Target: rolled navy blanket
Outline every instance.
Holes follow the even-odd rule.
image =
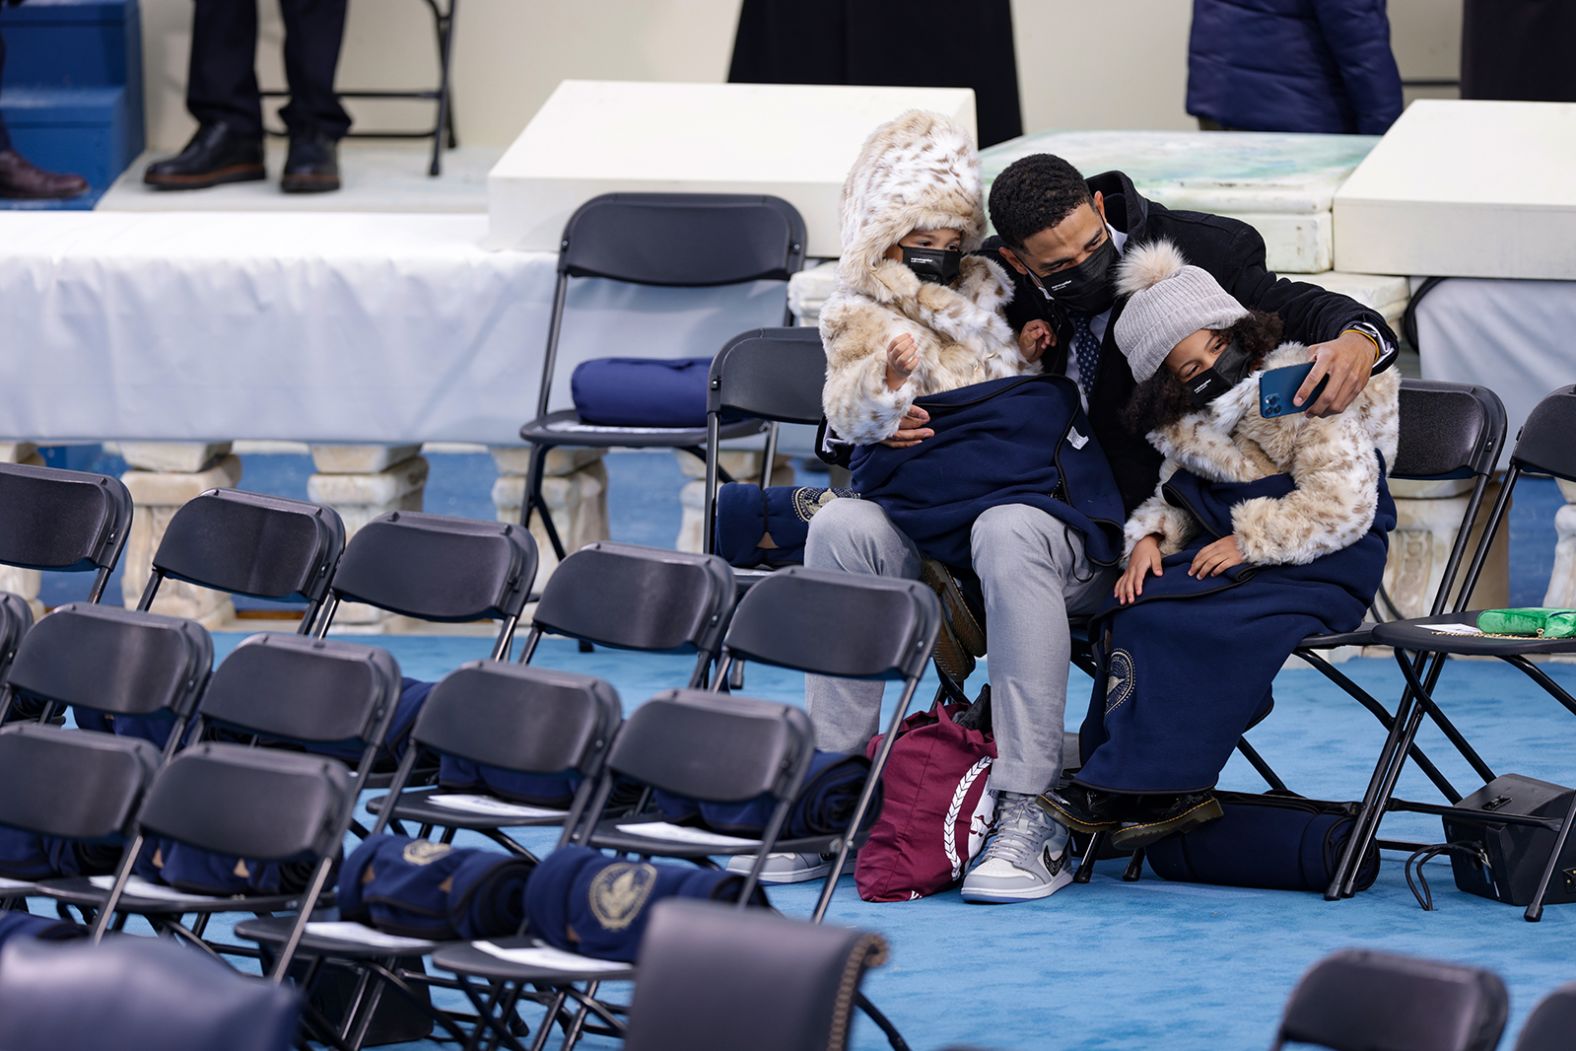
[[[732,565],[743,568],[802,564],[810,519],[818,510],[835,499],[859,499],[859,494],[851,489],[795,486],[775,486],[764,489],[752,483],[727,483],[718,488],[714,536],[716,552]],[[760,547],[763,537],[769,536],[773,547]]]
[[[838,835],[846,831],[871,767],[869,758],[858,754],[818,751],[813,756],[804,783],[793,799],[782,835],[791,839]],[[764,833],[775,803],[769,795],[734,804],[698,801],[656,790],[652,796],[654,805],[670,822],[696,824],[720,833],[758,838]],[[881,798],[879,784],[865,821],[867,827],[880,812]]]
[[[587,847],[565,845],[544,858],[525,887],[524,900],[529,932],[556,948],[606,960],[634,962],[653,903],[673,897],[736,901],[746,877],[721,870],[681,864],[621,860]],[[749,903],[755,906],[770,907],[763,890],[757,885]]]
[[[340,874],[337,901],[342,919],[366,923],[387,933],[437,940],[471,940],[517,934],[524,920],[524,892],[537,864],[531,859],[491,850],[456,847],[427,840],[385,834],[367,838],[348,858]]]

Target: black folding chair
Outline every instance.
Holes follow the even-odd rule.
[[[359,602],[405,616],[435,622],[468,622],[492,618],[500,624],[490,657],[505,660],[537,571],[537,549],[527,530],[514,525],[399,510],[376,518],[352,536],[331,579],[328,603],[317,621],[315,635],[325,637],[342,601]]]
[[[294,990],[242,975],[191,952],[156,939],[120,937],[99,945],[16,939],[0,955],[0,1015],[5,1021],[7,1051],[52,1051],[113,1046],[118,1051],[281,1051],[293,1047],[301,1011],[300,997]]]
[[[307,607],[298,631],[308,635],[327,596],[331,576],[345,545],[345,530],[340,516],[331,508],[312,503],[228,489],[207,490],[175,511],[152,561],[152,572],[137,608],[150,609],[164,580],[172,579],[233,594],[284,602],[304,602]]]
[[[116,478],[92,473],[14,464],[0,464],[0,564],[43,571],[96,572],[88,601],[98,603],[123,550],[132,517],[132,500],[125,486]]]
[[[823,918],[849,854],[865,834],[864,821],[890,751],[932,653],[941,618],[940,605],[934,593],[921,582],[790,567],[761,579],[739,602],[725,638],[715,682],[720,689],[734,668],[750,661],[838,678],[893,680],[902,682],[902,693],[845,833],[834,837],[786,841],[773,849],[786,852],[835,854],[812,918],[817,923]]]
[[[636,708],[621,727],[586,809],[586,819],[567,831],[565,841],[648,857],[689,858],[705,864],[707,854],[728,853],[715,847],[701,848],[619,827],[638,825],[639,818],[605,817],[616,779],[623,778],[688,798],[723,803],[740,803],[768,797],[772,810],[758,846],[756,861],[742,882],[734,907],[745,909],[755,891],[767,852],[776,848],[793,799],[813,754],[813,734],[806,714],[800,709],[770,702],[689,690],[662,693]],[[634,980],[635,967],[596,971],[529,965],[508,960],[473,944],[443,946],[432,955],[434,964],[467,980],[481,979],[492,984],[497,1014],[487,1013],[484,999],[467,986],[492,1033],[506,1046],[517,1047],[508,1023],[524,985],[557,989],[542,1026],[544,1034],[570,998],[581,1007],[566,1033],[565,1051],[577,1041],[589,1014],[617,1033],[624,1023],[594,996],[601,982]],[[494,939],[493,946],[506,950],[539,946],[535,937]],[[583,993],[575,984],[589,982]]]
[[[1339,951],[1313,965],[1289,996],[1271,1051],[1293,1044],[1313,1045],[1338,1051],[1493,1051],[1507,1022],[1509,997],[1505,985],[1497,975],[1485,969],[1366,950],[1351,949]]]
[[[852,1004],[866,971],[886,961],[887,943],[875,933],[806,923],[758,911],[740,911],[709,903],[673,900],[655,905],[640,951],[641,978],[630,1009],[625,1051],[668,1051],[675,1048],[750,1048],[754,1051],[802,1051],[809,1048],[841,1051],[848,1046]]]
[[[550,449],[560,447],[681,449],[705,459],[706,428],[655,428],[606,426],[581,420],[573,408],[549,412],[559,342],[570,278],[600,278],[638,285],[680,287],[717,287],[764,280],[786,281],[804,265],[805,224],[793,206],[776,197],[758,195],[625,193],[595,196],[570,216],[561,241],[556,283],[535,418],[523,426],[519,434],[533,449],[521,521],[529,527],[532,513],[539,510],[552,547],[561,560],[566,552],[542,493],[544,463]],[[713,440],[756,436],[767,428],[756,419],[720,426]],[[770,474],[770,457],[763,468],[763,485]],[[784,324],[792,320],[785,301]]]
[[[696,661],[688,683],[692,688],[705,685],[711,662],[715,659],[734,599],[734,582],[731,568],[720,557],[600,541],[585,546],[561,562],[548,581],[533,614],[531,628],[522,646],[521,663],[530,663],[544,634],[574,638],[581,642],[637,651],[695,653]]]
[[[99,713],[113,718],[167,715],[167,736],[163,748],[166,757],[176,749],[209,677],[213,654],[211,637],[200,625],[187,620],[109,606],[74,603],[61,607],[40,621],[22,639],[4,685],[0,685],[0,723],[19,699],[37,704],[40,722],[53,718],[59,705]]]
[[[123,842],[143,795],[160,762],[159,751],[146,741],[23,723],[0,729],[0,826],[32,834],[71,841],[74,849],[79,844],[105,845]],[[18,879],[0,870],[0,908],[14,908],[36,892],[36,878]]]
[[[506,828],[576,826],[583,817],[591,787],[602,766],[621,717],[621,706],[615,690],[602,680],[583,675],[481,661],[462,666],[439,682],[423,707],[412,734],[412,741],[386,795],[369,801],[369,808],[379,816],[371,834],[377,835],[392,823],[407,821],[419,824],[418,838],[426,838],[433,829],[444,828],[443,842],[451,842],[455,829],[475,830],[512,852],[531,857],[530,852],[502,831]],[[483,802],[456,806],[453,792],[439,787],[408,787],[419,749],[522,774],[553,775],[574,771],[582,780],[567,810],[522,805],[484,793],[465,793]]]
[[[1572,1034],[1576,1032],[1576,984],[1567,984],[1544,997],[1533,1010],[1518,1036],[1514,1051],[1568,1051],[1572,1042]]]
[[[0,591],[0,682],[3,682],[21,639],[32,626],[33,620],[31,609],[26,601],[13,593]]]
[[[1501,659],[1524,673],[1572,714],[1576,714],[1576,699],[1528,658],[1576,653],[1576,639],[1507,638],[1474,634],[1452,634],[1438,629],[1442,625],[1475,625],[1480,611],[1457,611],[1378,625],[1373,632],[1375,642],[1392,647],[1407,684],[1363,803],[1356,831],[1349,842],[1338,874],[1339,890],[1349,896],[1355,881],[1356,861],[1376,837],[1384,814],[1392,810],[1437,814],[1456,822],[1524,825],[1554,829],[1556,835],[1536,893],[1526,909],[1525,919],[1536,922],[1541,916],[1545,896],[1576,819],[1576,796],[1559,819],[1507,812],[1503,809],[1481,810],[1395,800],[1393,793],[1425,715],[1436,723],[1486,783],[1494,781],[1496,774],[1445,716],[1432,693],[1448,656],[1487,656]],[[1576,388],[1575,384],[1557,390],[1540,402],[1529,416],[1512,451],[1509,468],[1500,493],[1488,517],[1461,586],[1461,593],[1469,598],[1475,588],[1495,538],[1505,521],[1517,481],[1527,472],[1576,481]],[[1432,655],[1432,662],[1425,672],[1424,661]]]
[[[765,453],[764,487],[769,480],[770,466],[775,457],[778,423],[819,424],[826,365],[824,349],[817,329],[800,327],[753,330],[734,337],[713,359],[709,376],[706,458],[704,551],[715,552],[716,498],[720,475],[720,442],[724,426],[750,420],[771,421]],[[748,569],[740,573],[741,586],[757,572]]]

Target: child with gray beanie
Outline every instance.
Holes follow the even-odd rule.
[[[1129,564],[1115,591],[1123,605],[1142,595],[1144,578],[1160,571],[1163,558],[1184,548],[1198,529],[1189,512],[1166,501],[1165,482],[1179,466],[1221,482],[1248,482],[1287,472],[1297,487],[1286,497],[1245,501],[1232,514],[1232,533],[1201,550],[1187,572],[1193,576],[1215,576],[1238,564],[1305,564],[1348,545],[1366,533],[1374,519],[1379,480],[1378,449],[1387,464],[1393,462],[1398,432],[1398,378],[1391,372],[1378,374],[1346,413],[1319,419],[1300,413],[1265,419],[1259,412],[1257,385],[1262,372],[1309,361],[1304,345],[1280,342],[1280,318],[1242,307],[1204,270],[1187,264],[1174,244],[1160,241],[1128,249],[1118,272],[1118,294],[1130,297],[1116,322],[1116,339],[1139,385],[1127,409],[1128,424],[1167,457],[1156,494],[1134,512],[1125,528]]]

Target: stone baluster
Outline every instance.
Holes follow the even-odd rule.
[[[19,596],[30,605],[35,622],[43,613],[43,605],[40,598],[42,575],[39,571],[0,565],[0,591],[7,591]],[[8,463],[41,466],[43,462],[34,444],[22,442],[0,442],[0,463]]]
[[[129,609],[137,606],[151,573],[152,559],[176,510],[208,489],[236,487],[241,477],[243,468],[230,443],[124,442],[118,447],[129,469],[122,477],[134,503],[133,518],[121,564],[123,602]],[[164,581],[152,609],[157,612],[196,620],[211,628],[232,620],[235,610],[229,595],[180,581]]]
[[[1384,575],[1384,588],[1402,617],[1426,616],[1444,572],[1455,536],[1469,501],[1470,480],[1417,481],[1393,479],[1389,484],[1398,512],[1397,526],[1391,535],[1388,561]],[[1503,606],[1508,602],[1508,528],[1501,529],[1492,547],[1471,603],[1477,608]],[[1468,562],[1481,534],[1481,521],[1497,496],[1500,484],[1491,481],[1484,495],[1479,524],[1472,532],[1463,562]],[[1388,618],[1389,610],[1380,609]]]
[[[544,460],[543,496],[551,512],[556,529],[567,553],[610,535],[606,500],[608,478],[603,449],[561,447],[550,450]],[[519,523],[531,457],[530,447],[507,446],[490,449],[499,473],[491,492],[499,521]],[[531,532],[539,551],[539,570],[535,587],[539,590],[559,563],[539,514],[532,517]]]
[[[343,518],[348,539],[371,520],[393,511],[421,511],[429,463],[420,453],[420,445],[313,445],[310,450],[316,472],[308,479],[308,498],[331,507]],[[334,623],[338,625],[382,625],[390,614],[360,603],[346,603],[339,607]]]
[[[1557,536],[1554,563],[1550,581],[1543,602],[1545,606],[1559,608],[1576,608],[1576,482],[1558,480],[1558,486],[1567,503],[1557,511],[1554,522]]]

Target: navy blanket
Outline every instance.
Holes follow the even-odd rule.
[[[881,505],[897,528],[913,540],[925,555],[959,569],[971,566],[970,530],[975,519],[991,506],[1022,504],[1042,509],[1082,535],[1090,562],[1111,566],[1120,559],[1125,515],[1115,480],[1081,407],[1076,385],[1064,377],[1040,375],[990,381],[918,399],[914,403],[929,412],[934,436],[904,450],[875,445],[857,447],[851,461],[855,490]]]
[[[1124,608],[1112,603],[1091,625],[1106,672],[1097,681],[1081,734],[1084,763],[1075,780],[1095,789],[1134,793],[1184,793],[1212,788],[1243,732],[1272,707],[1271,684],[1285,660],[1306,636],[1354,630],[1360,625],[1381,581],[1396,510],[1382,478],[1373,526],[1357,543],[1304,565],[1240,565],[1207,580],[1188,577],[1187,570],[1199,549],[1231,532],[1231,507],[1254,497],[1280,498],[1295,488],[1289,475],[1276,475],[1251,483],[1213,483],[1181,470],[1164,487],[1168,502],[1189,509],[1203,529],[1187,549],[1164,559],[1164,575],[1147,577],[1139,602]]]
[[[869,774],[871,762],[863,755],[816,751],[802,786],[792,802],[781,837],[791,839],[838,835],[846,831]],[[665,792],[653,791],[653,803],[669,822],[694,823],[720,833],[757,838],[763,834],[775,803],[768,795],[744,803],[730,804],[697,801]],[[866,827],[879,815],[881,804],[879,784],[865,819]]]
[[[722,870],[679,864],[621,860],[584,846],[564,846],[543,858],[525,888],[524,902],[529,932],[556,948],[598,958],[620,961],[634,961],[653,904],[670,896],[736,902],[746,877]],[[764,892],[757,885],[750,904],[768,908]]]
[[[342,919],[367,923],[388,933],[438,940],[493,938],[517,933],[524,919],[524,889],[537,864],[533,859],[486,849],[462,848],[426,840],[384,834],[367,838],[347,859],[339,877],[337,902]]]

